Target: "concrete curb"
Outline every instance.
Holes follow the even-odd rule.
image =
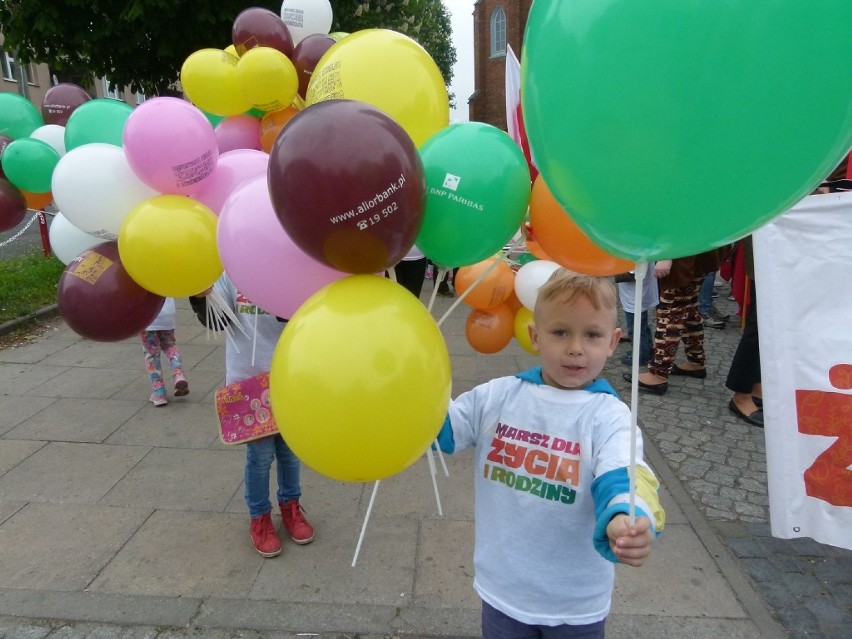
[[[49,319],[60,315],[59,311],[58,304],[53,304],[44,307],[28,315],[11,320],[0,324],[0,335],[8,334],[19,327],[34,321]]]

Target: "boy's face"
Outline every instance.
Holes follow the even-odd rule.
[[[607,360],[614,352],[622,332],[615,325],[615,309],[596,309],[585,295],[580,295],[570,302],[553,300],[540,303],[536,309],[534,325],[529,326],[532,344],[540,353],[543,377],[546,384],[563,389],[582,389],[593,381],[601,372]]]

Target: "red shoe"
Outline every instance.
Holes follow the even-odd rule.
[[[314,539],[314,532],[313,528],[305,518],[304,511],[297,499],[283,503],[279,502],[283,523],[293,541],[298,544],[308,544]]]
[[[258,553],[265,557],[273,557],[279,555],[282,550],[282,545],[272,523],[271,514],[269,512],[251,520],[250,533],[254,546]]]

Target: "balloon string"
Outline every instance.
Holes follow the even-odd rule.
[[[638,411],[639,356],[640,358],[642,304],[644,281],[648,265],[644,262],[636,262],[634,271],[635,277],[632,353],[631,402],[630,454],[629,469],[629,525],[633,526],[635,522],[636,473],[637,455]]]
[[[449,474],[448,469],[445,462],[444,456],[441,450],[438,440],[436,438],[435,442],[435,449],[437,453],[437,456],[441,464],[444,475],[448,478]]]
[[[255,365],[256,356],[257,334],[257,327],[259,310],[257,305],[255,303],[254,310],[254,315],[253,328],[254,330],[252,342],[252,353],[251,364],[253,368]]]
[[[396,276],[395,267],[391,267],[386,270],[386,271],[388,275],[389,279],[395,283],[399,283]]]
[[[520,235],[515,241],[502,251],[489,267],[485,269],[455,301],[440,319],[437,323],[439,328],[451,313],[478,284],[482,282],[489,273],[497,267],[501,260],[505,258],[515,247],[523,241],[523,235]]]
[[[363,524],[360,533],[355,552],[351,565],[353,568],[356,564],[360,551],[370,517],[373,507],[380,480],[377,480],[374,485]]]
[[[437,480],[437,475],[436,468],[431,447],[427,447],[427,457],[432,483],[437,505],[437,511],[439,516],[443,516],[443,512],[441,502]]]

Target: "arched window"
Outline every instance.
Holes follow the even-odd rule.
[[[504,10],[498,5],[492,13],[490,22],[491,42],[491,57],[506,56],[506,16]]]

